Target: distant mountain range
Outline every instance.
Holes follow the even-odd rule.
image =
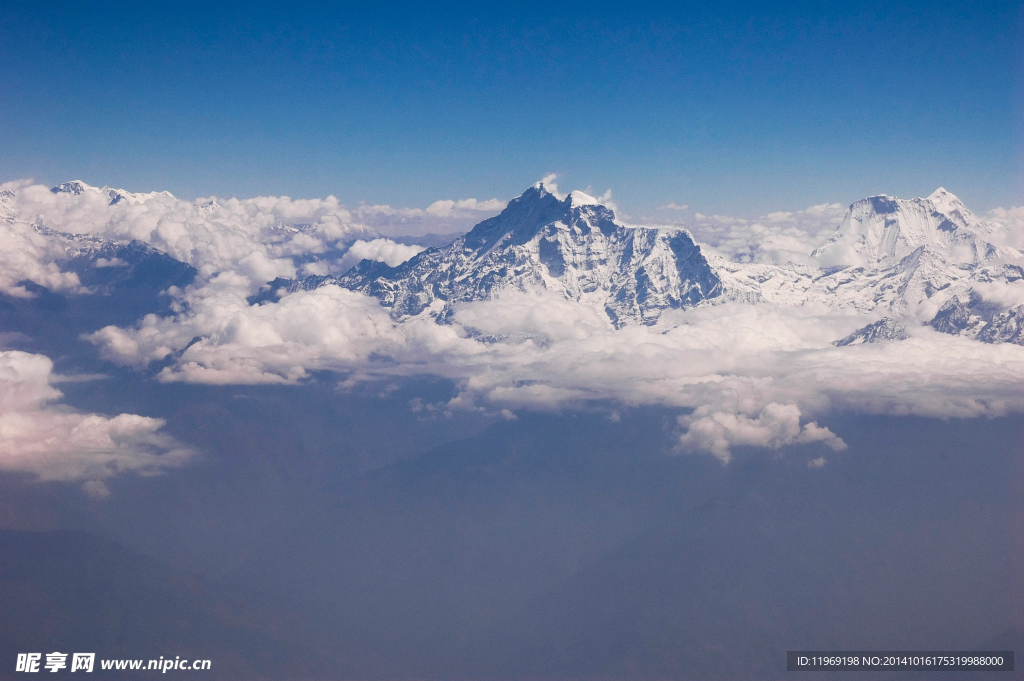
[[[316,276],[298,280],[276,279],[250,300],[254,303],[271,303],[284,293],[336,285],[376,297],[397,321],[427,312],[442,323],[450,321],[454,304],[488,299],[504,290],[548,290],[601,310],[616,328],[632,324],[655,325],[666,310],[729,302],[774,303],[790,307],[814,303],[902,321],[932,299],[967,308],[976,320],[967,328],[934,321],[931,326],[946,333],[965,334],[982,341],[1022,343],[1024,308],[994,309],[973,290],[977,284],[1024,282],[1024,255],[1017,249],[996,245],[1001,227],[978,219],[955,196],[941,188],[927,198],[908,201],[882,195],[854,202],[836,232],[811,254],[817,265],[733,263],[701,247],[686,230],[627,226],[616,222],[613,211],[580,191],[559,199],[540,182],[509,203],[500,215],[485,221],[446,247],[428,249],[395,267],[366,259],[342,276]],[[905,322],[890,321],[878,328],[874,322],[853,335],[861,342],[906,338]],[[979,325],[989,325],[990,331],[981,334]]]
[[[617,221],[613,210],[579,190],[561,198],[541,181],[510,202],[504,210],[445,246],[445,237],[424,242],[432,246],[395,267],[365,259],[340,276],[318,275],[295,279],[275,279],[248,300],[253,304],[272,304],[284,293],[335,285],[373,296],[399,321],[425,313],[440,323],[450,323],[457,305],[491,298],[505,291],[546,291],[594,308],[615,327],[658,324],[667,310],[726,303],[769,303],[791,308],[810,305],[872,316],[871,323],[836,344],[844,345],[906,338],[906,328],[927,324],[939,331],[991,343],[1024,343],[1024,305],[992,303],[979,288],[1024,284],[1024,253],[1008,245],[1004,227],[977,218],[956,196],[941,188],[926,198],[906,200],[881,195],[853,202],[839,227],[810,255],[810,263],[783,265],[732,261],[697,243],[686,229],[628,226]],[[128,288],[151,296],[163,287],[188,285],[197,270],[142,242],[111,242],[96,236],[59,232],[40,222],[32,226],[39,235],[56,244],[61,271],[75,272],[88,291],[110,294]],[[53,193],[101,195],[111,206],[174,198],[164,193],[139,194],[106,188],[98,189],[77,181],[54,186]],[[0,194],[0,218],[14,219],[14,192]],[[280,226],[295,232],[304,226]]]

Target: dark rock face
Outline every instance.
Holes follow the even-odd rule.
[[[978,336],[979,340],[989,343],[1011,343],[1024,346],[1024,304],[1020,304],[994,317],[981,331]]]
[[[942,306],[934,318],[929,322],[930,326],[943,333],[957,335],[970,328],[973,323],[973,316],[969,308],[957,297],[953,297]]]
[[[890,340],[903,341],[908,337],[905,325],[902,324],[891,318],[887,317],[861,328],[844,338],[833,343],[837,346],[846,346],[867,343],[872,343]]]
[[[929,325],[942,333],[967,336],[990,344],[1007,343],[1024,345],[1024,304],[1017,305],[1007,310],[997,313],[990,309],[986,310],[982,301],[972,299],[972,305],[977,301],[980,315],[958,298],[954,297],[942,306]]]

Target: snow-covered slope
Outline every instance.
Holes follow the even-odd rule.
[[[154,198],[162,197],[174,200],[173,195],[166,191],[160,192],[134,193],[119,189],[113,189],[106,186],[99,188],[91,186],[81,181],[76,180],[63,183],[51,189],[53,194],[72,194],[77,196],[88,193],[102,195],[109,200],[109,205],[137,205]]]
[[[784,266],[738,263],[712,256],[709,261],[722,283],[722,294],[717,301],[762,302],[786,306],[818,305],[833,309],[868,314],[882,313],[916,326],[940,310],[934,328],[952,334],[950,314],[960,323],[959,298],[970,300],[985,313],[966,313],[977,318],[955,333],[979,338],[981,325],[1006,308],[981,303],[983,297],[976,290],[1024,282],[1024,254],[1010,247],[995,247],[984,238],[1002,240],[999,226],[978,220],[957,198],[942,188],[926,199],[903,200],[884,196],[867,198],[853,204],[837,230],[811,257],[819,266],[789,264]],[[1016,337],[1011,334],[995,334],[991,338]]]
[[[958,262],[980,262],[997,254],[998,249],[984,238],[997,228],[975,217],[958,198],[941,187],[928,197],[905,200],[884,195],[867,198],[854,203],[834,235],[812,254],[824,265],[872,264],[901,259],[921,247],[926,247]]]
[[[160,261],[187,263],[174,280],[197,275],[206,282],[228,271],[243,275],[229,280],[253,303],[275,302],[281,293],[335,285],[375,297],[398,321],[426,313],[441,323],[451,322],[458,305],[491,299],[507,291],[550,294],[588,306],[615,327],[658,324],[669,310],[727,303],[812,308],[842,315],[864,315],[869,323],[849,340],[898,339],[893,328],[915,329],[929,322],[934,329],[989,342],[1020,342],[1015,309],[1024,299],[1024,253],[999,244],[1012,243],[996,224],[979,220],[953,195],[941,188],[928,197],[906,200],[881,195],[854,202],[838,228],[801,265],[737,262],[698,245],[687,230],[623,225],[610,208],[581,191],[562,197],[541,181],[528,189],[500,213],[444,247],[428,249],[393,267],[377,260],[364,260],[348,271],[350,239],[368,234],[366,228],[344,222],[347,214],[334,200],[294,202],[286,198],[184,202],[163,191],[139,194],[72,181],[50,189],[14,185],[0,193],[0,218],[10,254],[0,272],[0,289],[22,296],[19,280],[70,292],[107,289]],[[883,329],[871,326],[882,317],[893,321]]]

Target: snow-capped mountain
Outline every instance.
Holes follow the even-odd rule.
[[[168,192],[134,193],[119,189],[115,189],[105,186],[101,188],[91,186],[81,181],[77,180],[63,183],[51,189],[54,194],[66,193],[76,195],[81,195],[89,192],[104,195],[108,199],[111,206],[121,204],[135,205],[156,197],[175,198]]]
[[[984,303],[975,290],[976,286],[1006,285],[1024,281],[1024,254],[1013,248],[995,246],[986,239],[1001,236],[999,226],[978,220],[957,198],[942,188],[926,199],[903,200],[885,196],[867,198],[852,204],[840,226],[811,256],[816,265],[776,265],[736,263],[712,255],[709,262],[723,283],[719,301],[762,302],[796,307],[811,303],[867,314],[883,313],[894,321],[884,328],[869,325],[843,340],[843,344],[891,339],[886,334],[902,325],[917,325],[922,321],[915,316],[942,305],[933,327],[947,333],[956,333],[994,342],[1015,336],[1010,332],[980,337],[981,326],[1003,310]],[[972,301],[976,309],[969,324],[957,305],[964,307],[957,297]]]
[[[701,250],[687,231],[623,226],[615,220],[614,212],[578,190],[561,199],[539,182],[511,202],[501,214],[477,225],[473,230],[444,249],[430,248],[395,268],[366,259],[342,277],[313,277],[300,282],[275,281],[272,288],[309,289],[333,283],[377,298],[398,319],[415,315],[434,305],[443,320],[453,304],[490,298],[501,290],[549,290],[604,311],[615,326],[656,323],[664,310],[691,307],[721,294],[720,282]],[[275,291],[267,291],[256,300],[267,300]]]
[[[929,323],[931,327],[943,333],[973,338],[989,343],[1000,343],[1007,342],[1024,345],[1024,304],[1015,305],[1005,310],[995,310],[974,294],[966,304],[957,295],[947,301]]]
[[[958,198],[942,187],[928,197],[905,200],[884,195],[867,198],[853,203],[837,231],[812,254],[824,264],[871,264],[902,259],[920,247],[928,248],[958,262],[979,263],[996,255],[999,249],[984,239],[997,228],[976,218]]]
[[[563,197],[540,181],[514,200],[500,213],[446,246],[429,248],[396,266],[365,259],[340,276],[317,275],[299,279],[275,279],[248,300],[252,304],[273,303],[281,293],[336,285],[375,297],[399,321],[422,313],[448,324],[458,304],[490,299],[504,291],[547,292],[587,305],[605,316],[613,327],[658,324],[667,310],[728,303],[804,306],[861,314],[873,321],[838,344],[901,340],[910,328],[930,324],[935,330],[991,342],[1022,342],[1017,294],[991,296],[992,287],[1024,287],[1024,253],[995,243],[1008,243],[999,226],[977,219],[958,198],[941,188],[925,199],[870,197],[853,203],[841,224],[804,263],[781,265],[732,261],[699,245],[685,229],[628,226],[616,220],[613,210],[578,190]],[[162,273],[155,280],[188,283],[199,269],[214,277],[226,263],[241,259],[267,269],[271,257],[293,262],[294,271],[323,272],[320,261],[341,262],[348,246],[342,239],[367,234],[365,228],[336,225],[336,213],[309,213],[317,222],[282,221],[296,211],[292,203],[278,212],[276,199],[262,199],[262,204],[180,202],[165,192],[139,194],[76,182],[62,184],[49,191],[100,206],[105,234],[130,235],[124,213],[167,205],[154,215],[175,215],[170,228],[151,229],[159,220],[142,220],[144,239],[106,238],[93,233],[52,230],[43,216],[19,215],[17,192],[0,191],[0,217],[46,239],[51,266],[78,275],[84,290],[105,291],[154,268]],[[209,244],[239,245],[215,258],[208,257]],[[235,234],[230,240],[210,236],[226,232]],[[175,270],[176,257],[189,264]],[[251,253],[250,242],[265,250]]]

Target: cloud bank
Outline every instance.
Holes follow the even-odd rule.
[[[189,203],[166,192],[136,193],[73,182],[58,186],[59,191],[25,181],[0,184],[0,292],[10,295],[28,295],[18,282],[28,279],[53,290],[76,291],[80,285],[76,274],[61,271],[58,264],[76,244],[47,237],[41,230],[53,230],[73,235],[119,241],[139,240],[197,268],[201,282],[227,271],[246,277],[251,292],[273,278],[315,274],[338,274],[356,262],[356,254],[344,257],[354,241],[366,256],[394,264],[415,254],[417,247],[386,242],[374,237],[463,231],[505,206],[496,199],[481,201],[474,199],[436,201],[425,209],[395,208],[383,205],[348,208],[331,195],[325,199],[293,199],[287,196],[240,199],[204,198]]]
[[[914,325],[907,340],[838,348],[831,344],[865,324],[864,314],[805,302],[798,305],[731,303],[666,312],[656,326],[629,326],[616,330],[600,311],[544,290],[501,292],[492,299],[456,306],[448,326],[435,323],[438,306],[400,324],[375,299],[334,286],[289,293],[272,303],[249,305],[247,297],[273,277],[330,273],[363,257],[396,265],[420,250],[372,234],[334,199],[295,201],[285,197],[184,203],[167,195],[131,195],[114,202],[108,190],[64,194],[33,186],[18,186],[9,232],[29,241],[16,245],[27,262],[38,254],[40,276],[48,276],[46,244],[33,242],[31,223],[71,232],[144,240],[197,267],[202,275],[186,290],[172,290],[175,316],[147,316],[131,327],[107,326],[86,336],[110,362],[141,369],[162,361],[159,381],[222,384],[298,383],[320,370],[338,372],[342,389],[361,382],[427,373],[452,379],[459,392],[447,403],[416,406],[435,414],[476,409],[509,416],[519,409],[581,409],[609,405],[663,405],[681,409],[679,450],[708,452],[727,462],[737,445],[773,449],[810,444],[822,466],[821,447],[843,451],[842,436],[818,425],[820,418],[841,410],[940,417],[996,416],[1024,410],[1024,346],[989,345]],[[697,214],[690,227],[696,237],[733,262],[803,262],[840,221],[845,209],[837,204],[824,204],[801,211],[772,213],[753,221]],[[429,215],[488,214],[496,201],[439,201],[415,215],[378,206],[356,209],[402,219]],[[994,283],[977,291],[983,298],[1005,305],[1022,299],[1019,285]],[[1018,208],[995,216],[1005,221],[1024,220]],[[159,426],[148,419],[146,436],[157,437]],[[558,191],[552,175],[543,180],[550,191]],[[56,282],[71,289],[76,282]]]
[[[928,327],[913,328],[909,340],[838,349],[830,343],[862,325],[863,317],[824,310],[736,304],[703,307],[669,314],[656,326],[614,329],[590,307],[547,294],[512,292],[457,308],[452,325],[438,326],[428,315],[398,324],[374,300],[334,286],[288,294],[275,304],[249,307],[241,297],[225,292],[178,318],[148,318],[135,329],[105,328],[90,338],[111,361],[140,367],[188,346],[159,376],[159,380],[207,383],[287,383],[305,380],[310,370],[332,369],[348,377],[342,385],[383,378],[429,373],[453,379],[459,389],[455,399],[431,407],[438,413],[461,410],[576,409],[609,402],[628,405],[657,404],[693,410],[679,421],[686,430],[679,443],[683,451],[707,451],[728,462],[731,446],[777,447],[818,442],[838,452],[845,447],[838,435],[816,425],[814,419],[838,411],[953,417],[997,416],[1024,410],[1024,346],[989,345],[936,332]]]
[[[688,229],[696,240],[728,260],[745,263],[784,264],[789,262],[809,264],[811,252],[833,233],[844,217],[847,206],[837,203],[820,204],[798,211],[778,211],[753,219],[740,218],[724,215],[706,215],[698,212],[686,220],[665,220],[664,211],[686,211],[690,206],[673,203],[658,207],[662,214],[658,219]]]

